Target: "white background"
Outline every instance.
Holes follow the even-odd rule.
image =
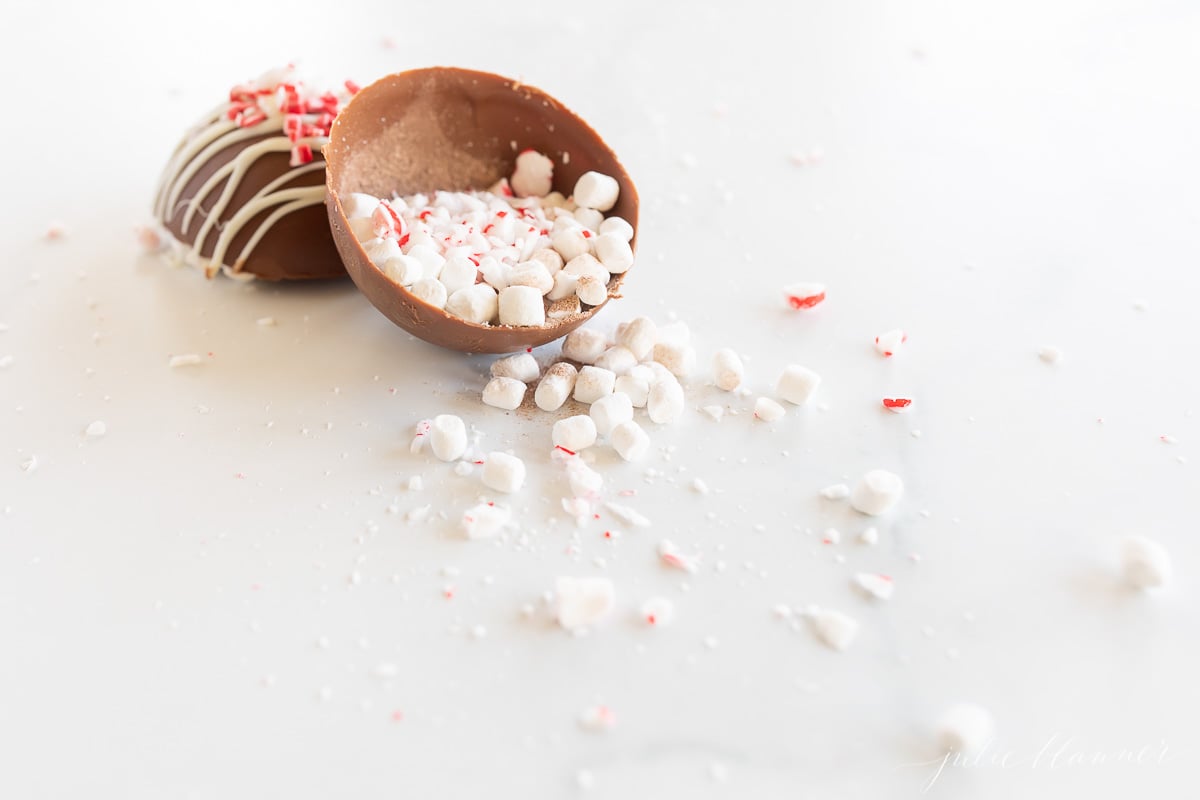
[[[507,4],[462,2],[126,4],[32,4],[8,11],[0,38],[7,154],[0,234],[0,396],[0,796],[15,798],[516,797],[677,798],[937,798],[1183,797],[1196,782],[1195,676],[1200,663],[1196,332],[1200,14],[1191,2],[900,2]],[[702,357],[682,424],[654,431],[655,455],[638,466],[595,452],[609,489],[655,523],[606,542],[610,516],[578,529],[557,507],[565,482],[547,461],[550,415],[500,413],[477,402],[489,361],[434,349],[393,328],[348,283],[309,288],[210,282],[141,254],[132,231],[147,220],[157,174],[182,131],[238,82],[293,59],[315,76],[364,82],[406,68],[444,63],[498,71],[547,89],[593,124],[626,163],[644,198],[638,265],[598,326],[641,314],[688,321]],[[521,530],[496,543],[466,543],[454,522],[484,487],[408,450],[412,424],[437,412],[458,412],[483,431],[485,448],[512,449],[532,466],[529,486],[512,501]],[[743,413],[752,403],[706,387],[709,354],[724,345],[746,354],[750,388],[767,394],[784,364],[802,362],[824,375],[820,403],[768,427],[744,413],[714,423],[694,408],[717,401]],[[559,574],[612,578],[619,612],[588,638],[572,638],[543,619],[539,598]],[[879,466],[901,473],[909,491],[873,549],[853,541],[868,523],[816,491]],[[981,761],[933,775],[933,722],[957,701],[982,703],[997,717],[997,739]],[[1155,597],[1120,588],[1114,544],[1130,532],[1154,536],[1174,554],[1176,583]],[[854,647],[839,655],[771,614],[779,603],[838,607],[863,623]],[[786,310],[778,289],[797,279],[827,282],[830,300],[809,315]],[[849,576],[863,569],[895,576],[895,599],[874,605],[851,591]],[[661,567],[653,549],[665,537],[704,557],[695,577]],[[676,602],[674,626],[647,630],[636,611],[653,594]],[[871,337],[896,326],[910,332],[906,351],[887,362],[872,350]],[[600,702],[619,716],[610,733],[581,730],[577,715]],[[168,370],[170,353],[212,353],[198,369]],[[881,411],[882,396],[915,397],[909,416]],[[1147,747],[1149,764],[1110,763],[1120,752]],[[1057,367],[1037,359],[1046,344],[1066,354]],[[1075,753],[1109,755],[1107,764],[1066,762]],[[86,442],[81,431],[98,419],[109,434]],[[430,520],[408,525],[404,513],[427,504]],[[820,163],[797,167],[790,156],[821,150]],[[843,531],[839,546],[818,543],[827,526]],[[43,240],[53,222],[65,225],[64,241]],[[714,489],[707,497],[688,489],[695,476]],[[403,489],[410,475],[424,476],[424,492]]]

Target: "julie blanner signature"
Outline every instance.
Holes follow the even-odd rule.
[[[928,792],[944,774],[955,769],[1023,769],[1049,771],[1122,766],[1147,767],[1164,765],[1172,761],[1166,740],[1110,749],[1090,747],[1073,736],[1056,733],[1046,739],[1037,750],[1022,751],[1014,749],[1002,750],[996,747],[994,740],[990,740],[977,751],[967,754],[954,750],[929,761],[909,763],[904,766],[928,767],[929,773],[921,792]]]

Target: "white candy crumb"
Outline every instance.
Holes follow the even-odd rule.
[[[850,489],[845,483],[838,483],[826,487],[820,490],[821,497],[830,500],[841,500],[847,498],[850,494]]]
[[[656,627],[662,627],[672,623],[674,616],[674,605],[671,600],[661,597],[651,597],[641,606],[641,614],[646,624]]]
[[[615,590],[612,582],[609,578],[595,577],[577,578],[563,576],[556,580],[554,596],[556,619],[562,627],[570,631],[577,631],[603,621],[612,611],[615,605]]]
[[[20,469],[26,473],[33,473],[37,468],[39,464],[37,457],[31,455],[20,463]]]
[[[877,352],[886,357],[890,357],[896,354],[907,339],[906,333],[900,329],[894,329],[875,337],[874,344]]]
[[[197,354],[182,354],[169,357],[168,366],[171,368],[177,368],[203,365],[203,358]]]
[[[1048,364],[1053,365],[1060,363],[1063,357],[1063,353],[1059,348],[1052,346],[1044,346],[1038,352],[1038,357],[1044,362]]]
[[[985,709],[975,704],[963,703],[950,708],[941,717],[936,725],[938,746],[944,751],[968,755],[982,750],[993,736],[994,722],[992,715]]]
[[[691,489],[695,492],[702,495],[708,495],[711,491],[707,483],[700,478],[694,478],[691,483]]]
[[[862,591],[874,598],[881,600],[891,599],[894,589],[894,582],[890,576],[876,573],[856,573],[853,578],[853,583]]]
[[[660,541],[657,547],[659,557],[663,564],[693,574],[697,573],[700,557],[697,555],[686,555],[680,552],[675,544],[665,539]]]
[[[617,721],[615,713],[608,706],[598,705],[585,709],[579,716],[580,727],[590,732],[605,732],[613,729]]]
[[[10,354],[5,355],[0,357],[0,369],[5,369],[11,366],[14,362],[14,356]]]
[[[273,327],[277,325],[276,318],[267,316],[256,319],[256,324],[260,327]]]
[[[823,302],[826,298],[826,288],[823,283],[795,283],[784,287],[783,292],[785,299],[790,307],[797,310],[810,309]]]
[[[869,527],[861,532],[858,538],[859,542],[865,545],[870,546],[877,544],[879,536],[877,527]]]
[[[623,523],[630,526],[637,527],[649,527],[651,523],[649,519],[633,508],[620,504],[612,502],[605,503],[605,508]]]
[[[716,405],[707,405],[700,408],[700,410],[714,420],[719,422],[722,418],[724,414],[724,410],[722,406]]]
[[[96,438],[103,437],[108,430],[105,422],[97,420],[89,424],[84,431],[86,437],[91,438]]]
[[[838,611],[822,609],[818,607],[811,607],[805,612],[812,624],[814,632],[819,639],[830,648],[840,652],[846,650],[853,642],[857,635],[859,626],[858,622],[851,617]]]
[[[1130,536],[1121,541],[1121,567],[1123,576],[1127,584],[1134,588],[1142,590],[1164,588],[1170,583],[1172,572],[1172,563],[1169,553],[1158,543],[1142,536]]]

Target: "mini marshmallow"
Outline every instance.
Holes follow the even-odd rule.
[[[594,171],[589,171],[582,174],[576,183],[572,194],[572,198],[576,204],[603,212],[611,209],[616,204],[620,190],[618,182],[610,176]]]
[[[871,516],[881,515],[892,509],[899,501],[903,494],[903,482],[899,476],[889,471],[876,469],[868,472],[860,479],[851,494],[851,504],[858,512]]]
[[[1126,584],[1141,590],[1162,588],[1169,584],[1172,574],[1172,563],[1168,552],[1157,542],[1141,536],[1131,536],[1124,539],[1121,544],[1121,567]]]
[[[498,309],[498,295],[494,288],[485,283],[479,283],[461,289],[449,295],[445,307],[446,312],[473,323],[482,324],[488,324],[496,317]]]
[[[607,339],[603,333],[591,328],[580,328],[566,335],[562,345],[562,353],[564,357],[584,364],[594,364],[597,359],[607,348]]]
[[[591,247],[589,238],[584,236],[584,229],[576,223],[572,225],[560,225],[556,223],[551,235],[551,244],[565,262],[569,262],[575,258],[589,253]]]
[[[672,423],[679,419],[683,412],[685,406],[683,389],[677,381],[672,380],[659,380],[652,385],[648,394],[646,407],[649,416],[652,421],[659,424],[667,424]]]
[[[542,264],[552,276],[563,268],[564,264],[563,256],[557,251],[551,248],[540,248],[533,251],[529,257],[530,261],[535,261]]]
[[[581,313],[581,305],[577,296],[573,294],[568,295],[568,296],[552,302],[549,305],[546,312],[547,318],[551,320],[560,320],[570,318],[576,316]]]
[[[554,286],[554,279],[549,270],[539,261],[527,261],[516,264],[508,271],[507,282],[509,286],[528,286],[537,289],[543,296],[549,293]]]
[[[894,582],[890,576],[874,573],[856,573],[853,577],[853,582],[858,589],[876,599],[887,600],[891,598],[894,590]]]
[[[634,229],[632,225],[622,217],[614,216],[606,217],[597,230],[601,235],[610,234],[614,234],[618,235],[627,242],[631,241],[634,235]]]
[[[415,297],[428,304],[437,308],[444,308],[447,302],[448,294],[444,284],[435,278],[424,278],[413,283],[409,290]]]
[[[484,403],[490,406],[507,410],[513,410],[521,406],[526,390],[526,384],[514,378],[502,377],[497,377],[491,379],[486,385],[482,393],[482,399]]]
[[[735,351],[730,348],[721,348],[714,353],[713,360],[713,367],[716,386],[725,391],[733,391],[741,384],[744,378],[744,367],[741,359]]]
[[[518,491],[523,485],[526,474],[526,468],[522,460],[504,452],[495,451],[487,454],[482,472],[482,480],[485,485],[497,492],[510,493]]]
[[[595,366],[608,369],[618,376],[624,375],[632,368],[637,365],[638,361],[634,354],[627,348],[619,345],[615,345],[605,350],[594,362]]]
[[[754,412],[755,417],[765,422],[770,423],[774,422],[782,418],[786,412],[782,405],[767,397],[758,397],[755,403]]]
[[[543,197],[551,191],[554,165],[550,158],[534,150],[525,150],[516,157],[514,172],[509,181],[512,189],[518,197]]]
[[[460,417],[453,415],[438,415],[432,421],[429,435],[432,449],[437,458],[447,462],[456,460],[462,456],[468,447],[468,439],[464,422]]]
[[[342,209],[348,219],[353,220],[361,218],[369,218],[380,204],[379,198],[369,194],[357,192],[352,192],[340,197]]]
[[[407,251],[408,256],[415,259],[421,263],[423,270],[423,278],[438,278],[447,260],[430,245],[421,244],[410,246]]]
[[[616,377],[614,373],[609,370],[592,366],[584,366],[579,372],[575,384],[573,397],[578,402],[590,404],[612,393]]]
[[[940,717],[936,726],[936,734],[939,747],[944,751],[968,755],[981,751],[992,738],[994,730],[994,720],[989,711],[975,704],[963,703],[951,707]]]
[[[499,359],[491,364],[490,373],[492,377],[503,377],[512,378],[525,383],[530,383],[538,378],[540,370],[536,360],[530,353],[521,353]]]
[[[695,366],[696,356],[695,350],[690,345],[667,341],[660,341],[654,345],[653,354],[653,360],[667,368],[676,377],[687,377]]]
[[[483,280],[499,292],[508,287],[508,276],[509,268],[496,259],[490,256],[485,256],[479,259],[478,273]]]
[[[780,397],[792,404],[803,406],[811,400],[820,384],[821,379],[818,374],[800,365],[789,365],[784,370],[777,382],[776,390]]]
[[[370,216],[349,219],[349,226],[352,233],[359,242],[367,242],[375,238],[375,226]]]
[[[555,584],[555,612],[558,623],[567,630],[574,631],[599,623],[609,615],[615,606],[615,590],[612,582],[609,578],[595,577],[576,578],[572,577],[559,577]]]
[[[391,280],[403,286],[410,286],[423,277],[424,269],[421,263],[415,259],[404,255],[400,255],[387,259],[382,268],[384,274]]]
[[[455,255],[444,262],[438,279],[445,285],[448,294],[452,295],[459,290],[475,284],[478,270],[477,266],[465,256]]]
[[[556,421],[552,428],[552,441],[554,446],[577,452],[595,444],[597,437],[597,427],[592,417],[588,415],[577,415]]]
[[[604,218],[602,213],[594,209],[583,207],[579,207],[573,213],[573,217],[582,225],[593,232],[597,231]]]
[[[852,643],[857,636],[859,625],[857,621],[851,617],[838,611],[815,608],[805,611],[810,620],[815,634],[820,641],[832,649],[840,652],[846,650]]]
[[[529,286],[508,286],[499,292],[498,303],[500,324],[511,326],[541,326],[545,324],[545,308],[541,292],[536,288]]]
[[[645,457],[650,447],[650,438],[637,422],[629,420],[615,426],[608,435],[609,442],[624,461],[638,461]]]
[[[563,362],[559,362],[549,367],[539,383],[535,391],[535,402],[540,409],[547,411],[554,411],[560,408],[573,391],[577,377],[577,370],[573,365]]]
[[[603,437],[609,438],[615,426],[633,420],[633,406],[629,397],[622,393],[614,392],[595,401],[591,406],[589,412],[591,418],[595,424],[595,430]]]
[[[547,292],[545,296],[548,300],[555,301],[560,301],[570,297],[576,297],[576,293],[578,281],[578,276],[567,273],[564,271],[554,272],[552,288]]]
[[[581,278],[586,275],[591,275],[602,283],[606,284],[610,276],[608,272],[601,263],[592,255],[585,253],[569,260],[564,266],[563,271]]]
[[[512,515],[508,508],[490,503],[479,503],[465,511],[462,517],[461,526],[467,538],[471,540],[477,540],[491,538],[497,535],[508,523]]]
[[[658,333],[656,324],[650,319],[646,317],[637,317],[620,328],[616,337],[616,343],[630,350],[638,361],[644,360],[652,354]]]
[[[376,267],[382,269],[384,264],[390,259],[402,255],[402,251],[394,238],[376,238],[364,243],[363,248],[367,256]]]
[[[637,375],[626,374],[617,376],[614,386],[614,392],[619,392],[629,396],[633,408],[644,408],[647,403],[650,385],[645,379]]]
[[[899,329],[895,329],[875,337],[874,342],[877,352],[886,357],[890,357],[894,355],[906,341],[907,337],[904,331]]]
[[[595,255],[609,273],[623,273],[631,267],[634,261],[634,255],[629,241],[624,239],[618,232],[598,235],[594,241]]]
[[[608,298],[608,291],[605,282],[593,275],[581,275],[576,282],[576,293],[582,303],[592,306],[602,305]]]

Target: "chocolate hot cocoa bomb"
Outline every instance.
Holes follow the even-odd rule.
[[[341,199],[357,192],[383,198],[441,191],[482,190],[513,173],[517,156],[526,149],[542,153],[554,162],[552,190],[570,196],[579,177],[590,170],[613,177],[619,185],[618,201],[606,214],[621,217],[634,226],[636,244],[638,197],[634,184],[611,150],[588,124],[542,91],[494,74],[439,66],[390,75],[360,90],[335,120],[325,149],[329,224],[348,273],[368,299],[394,323],[423,340],[455,350],[479,353],[514,352],[558,339],[583,324],[611,298],[617,296],[626,272],[611,276],[605,301],[537,327],[473,323],[424,302],[376,268],[351,230]]]
[[[217,106],[188,132],[174,152],[160,180],[154,208],[156,218],[174,238],[185,262],[202,269],[209,278],[221,271],[237,276],[252,276],[270,281],[338,278],[346,273],[333,242],[324,210],[325,163],[321,152],[337,112],[356,88],[348,82],[345,91],[315,94],[298,81],[291,67],[267,73],[255,81],[233,87],[227,101]]]

